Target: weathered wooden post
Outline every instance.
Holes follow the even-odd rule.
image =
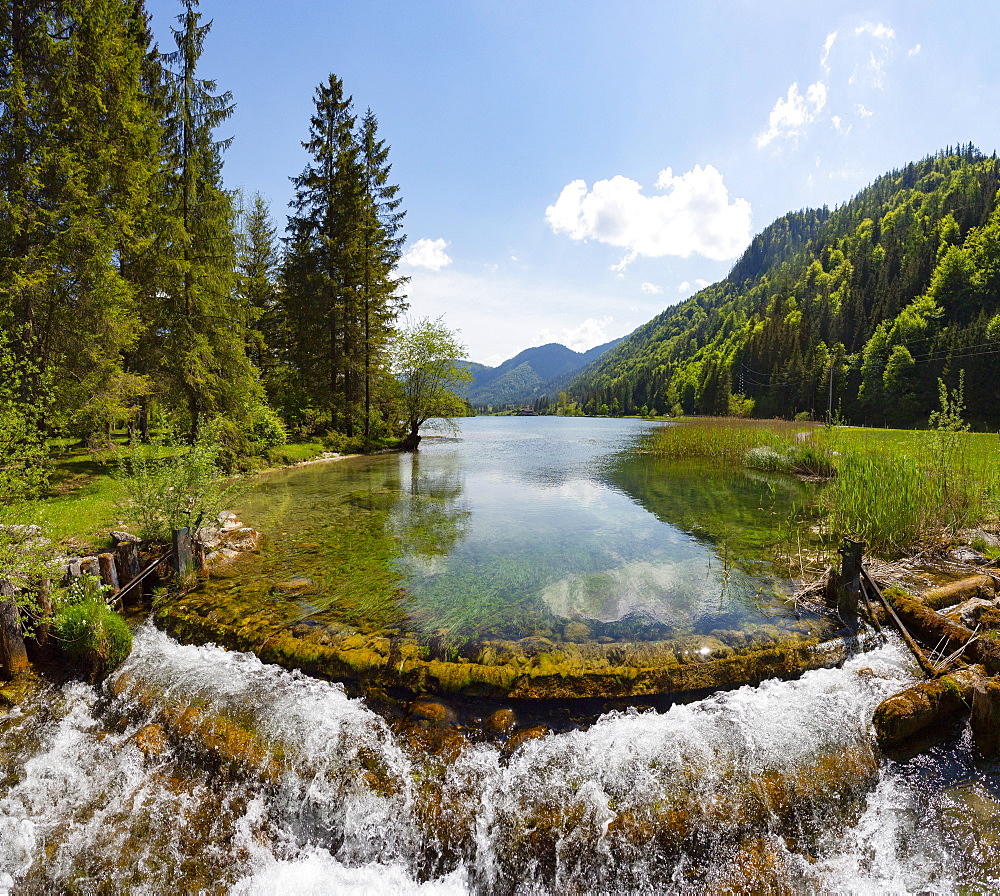
[[[183,580],[189,577],[194,571],[194,547],[190,527],[184,527],[173,531],[173,545],[176,573],[178,580]]]
[[[838,592],[837,610],[844,622],[853,622],[857,621],[859,600],[861,592],[861,582],[862,560],[864,543],[845,537],[842,548],[838,550],[842,557],[842,568]]]
[[[981,754],[988,756],[994,756],[1000,753],[1000,681],[994,678],[987,678],[976,682],[973,690],[970,722],[974,743]]]
[[[141,572],[141,568],[138,551],[138,547],[135,542],[126,540],[118,542],[115,553],[115,563],[117,568],[120,584],[123,586],[133,580]]]
[[[0,669],[7,678],[11,679],[28,671],[29,663],[25,647],[18,608],[15,601],[16,591],[6,579],[0,581]]]
[[[115,554],[108,552],[98,554],[98,561],[101,581],[104,585],[109,587],[111,595],[117,594],[120,588],[120,583],[115,560]]]

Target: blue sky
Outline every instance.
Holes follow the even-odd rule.
[[[473,360],[494,365],[529,346],[557,340],[580,351],[628,332],[704,285],[724,277],[751,237],[788,210],[844,202],[880,174],[949,145],[971,141],[988,153],[1000,148],[1000,111],[996,41],[1000,31],[1000,4],[961,2],[808,3],[753,0],[574,2],[437,0],[201,0],[203,17],[214,20],[200,71],[234,93],[237,111],[219,134],[235,138],[224,165],[227,186],[265,195],[281,228],[293,190],[288,178],[300,172],[315,87],[332,72],[342,78],[360,113],[370,106],[377,114],[406,210],[410,315],[438,317],[460,332]],[[172,49],[169,30],[180,4],[148,0],[161,48]]]

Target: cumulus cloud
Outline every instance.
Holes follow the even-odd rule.
[[[827,87],[821,80],[808,86],[804,97],[799,91],[797,82],[792,83],[785,97],[779,97],[770,114],[768,130],[757,137],[757,147],[762,149],[778,138],[786,139],[798,136],[806,126],[815,120],[825,106],[827,99]]]
[[[552,342],[560,343],[575,351],[582,352],[611,340],[604,329],[614,320],[609,316],[605,316],[598,320],[591,317],[586,319],[577,327],[558,330],[546,329],[539,331],[535,344],[540,345]]]
[[[444,238],[435,240],[424,238],[414,242],[400,260],[402,264],[417,268],[423,268],[434,271],[438,271],[452,263],[452,259],[445,251],[449,244]]]
[[[918,43],[912,48],[907,51],[907,55],[911,57],[918,55],[921,51],[921,44]]]
[[[662,286],[649,282],[643,282],[640,287],[643,292],[650,295],[661,294],[663,290]]]
[[[859,116],[863,118],[868,118],[872,117],[874,113],[861,104],[856,104],[855,109]]]
[[[661,194],[645,196],[639,183],[621,175],[598,181],[589,190],[584,180],[574,180],[563,188],[555,204],[546,208],[546,220],[555,233],[565,233],[575,240],[594,240],[627,250],[621,261],[613,270],[621,271],[637,257],[689,256],[696,254],[715,260],[725,260],[735,257],[746,245],[750,239],[751,205],[743,198],[731,201],[721,173],[711,165],[696,165],[692,171],[675,176],[669,167],[660,172],[656,185]]]

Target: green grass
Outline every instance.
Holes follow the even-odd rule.
[[[122,488],[114,478],[121,453],[127,451],[127,436],[123,433],[114,433],[112,439],[115,448],[87,449],[68,439],[51,440],[53,470],[48,491],[35,505],[31,522],[41,525],[51,539],[69,550],[82,552],[106,547],[109,542],[109,531],[133,528],[136,523],[125,516]],[[258,463],[267,466],[289,465],[317,457],[326,450],[320,442],[285,444],[268,450],[266,458],[258,459]]]
[[[829,547],[849,535],[866,542],[868,552],[892,559],[918,548],[953,539],[963,529],[990,524],[1000,518],[1000,436],[992,433],[886,430],[845,427],[826,428],[806,423],[703,418],[661,428],[653,434],[647,450],[657,455],[674,458],[694,458],[776,472],[835,474],[819,498],[820,528]]]

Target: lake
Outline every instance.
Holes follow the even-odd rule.
[[[462,420],[455,436],[424,439],[420,451],[297,468],[264,476],[238,509],[245,522],[266,533],[270,541],[255,569],[243,571],[248,589],[304,576],[313,586],[303,606],[338,613],[348,622],[373,629],[401,627],[457,644],[489,638],[652,639],[797,623],[787,599],[789,584],[769,562],[788,529],[788,520],[812,500],[811,487],[788,477],[716,470],[702,464],[669,462],[641,453],[644,436],[657,424],[639,420],[539,417],[481,417]]]

